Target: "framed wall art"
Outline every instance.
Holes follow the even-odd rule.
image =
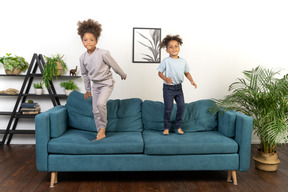
[[[160,43],[161,41],[161,28],[135,28],[137,27],[133,28],[133,57],[132,62],[135,63],[160,63],[161,59]]]

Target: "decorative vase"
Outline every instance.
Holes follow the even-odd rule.
[[[62,62],[57,61],[57,67],[56,65],[57,71],[57,75],[60,76],[61,76],[63,71],[63,67],[61,63]]]
[[[65,89],[65,93],[68,97],[69,95],[73,90],[69,90]]]
[[[279,158],[278,160],[278,156],[277,152],[273,153],[264,153],[259,149],[258,148],[257,152],[253,158],[255,161],[255,167],[260,170],[267,171],[276,171],[280,162]]]
[[[38,88],[34,88],[35,90],[35,94],[38,95],[42,95],[42,93],[43,89]]]
[[[5,73],[8,75],[18,75],[21,71],[22,70],[18,68],[14,68],[13,71],[7,70],[5,70]]]

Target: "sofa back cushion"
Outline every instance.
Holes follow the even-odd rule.
[[[217,129],[217,115],[212,116],[212,114],[208,111],[211,106],[216,104],[211,100],[201,100],[185,104],[185,109],[182,122],[182,128],[184,132],[207,131],[212,131]],[[142,116],[144,127],[144,129],[151,130],[164,130],[164,105],[162,102],[156,101],[144,100],[142,107]],[[177,108],[175,103],[172,111],[171,120],[171,126],[170,130],[173,131],[175,128],[175,124],[176,114]]]
[[[107,103],[107,119],[108,121],[106,129],[107,132],[124,131],[139,132],[143,131],[143,127],[141,115],[142,104],[142,100],[137,98],[132,99],[118,100],[109,100]],[[93,109],[92,104],[92,99],[86,100],[84,98],[84,94],[77,91],[73,91],[69,96],[67,100],[66,106],[68,113],[68,126],[78,129],[96,132],[96,127],[94,119]]]

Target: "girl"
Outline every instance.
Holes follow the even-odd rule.
[[[102,31],[102,26],[98,22],[91,19],[86,20],[88,21],[78,22],[78,33],[81,37],[82,42],[87,51],[82,54],[80,58],[80,65],[81,73],[86,91],[84,95],[84,99],[86,100],[92,97],[91,92],[92,90],[93,94],[93,111],[96,127],[98,132],[97,136],[95,140],[99,140],[105,138],[105,134],[107,122],[107,113],[106,104],[113,90],[114,86],[114,82],[110,68],[112,68],[119,76],[120,74],[122,80],[126,80],[127,75],[124,72],[115,61],[107,50],[96,48],[97,43]],[[92,89],[91,88],[91,81],[93,82]]]
[[[173,100],[175,99],[177,105],[177,109],[175,127],[178,134],[184,134],[181,128],[182,120],[183,115],[185,106],[183,93],[182,88],[182,83],[184,79],[184,74],[195,88],[197,88],[197,84],[193,80],[192,76],[190,75],[189,70],[190,70],[188,65],[184,59],[179,57],[178,54],[180,50],[180,46],[183,42],[179,35],[173,36],[167,35],[160,44],[160,49],[166,47],[166,51],[170,56],[164,59],[158,67],[158,74],[160,78],[164,81],[163,87],[164,109],[164,130],[163,134],[168,136],[171,123],[170,122],[171,115],[173,107]]]

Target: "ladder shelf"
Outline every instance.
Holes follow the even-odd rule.
[[[17,97],[14,107],[12,111],[4,111],[0,112],[0,115],[6,115],[11,116],[8,123],[6,129],[0,128],[0,134],[4,134],[1,142],[0,147],[2,147],[6,144],[10,144],[11,141],[14,134],[35,134],[35,130],[16,130],[17,125],[20,118],[35,118],[36,114],[21,114],[20,109],[21,104],[26,102],[27,97],[49,97],[52,103],[54,105],[52,106],[61,105],[60,100],[68,97],[64,94],[57,94],[57,93],[52,81],[49,82],[51,86],[47,89],[49,94],[38,95],[29,93],[34,77],[42,78],[44,69],[45,62],[42,55],[34,53],[29,66],[25,75],[12,75],[0,74],[0,76],[11,77],[20,77],[24,78],[21,88],[18,94],[11,95],[7,94],[0,93],[0,97],[5,96],[13,97]],[[59,76],[56,78],[80,78],[80,76]],[[39,67],[40,73],[36,71]]]

